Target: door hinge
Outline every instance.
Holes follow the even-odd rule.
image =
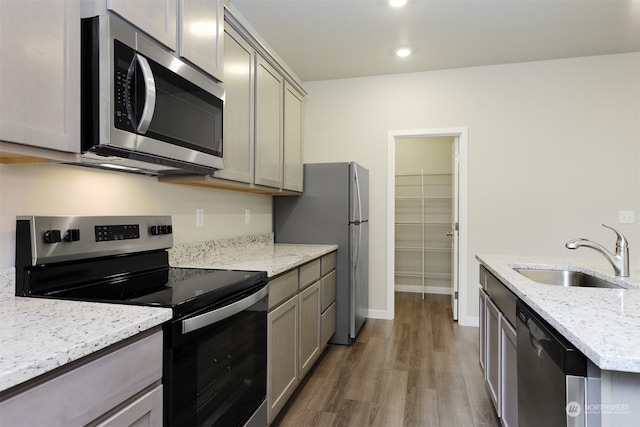
[[[459,223],[455,222],[457,223],[454,223],[454,229],[455,231],[459,231]]]
[[[454,299],[457,300],[458,298],[458,291],[455,291],[454,294]]]

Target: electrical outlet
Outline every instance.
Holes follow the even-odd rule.
[[[624,224],[632,224],[635,222],[634,215],[634,211],[619,211],[619,223]]]
[[[196,211],[196,227],[203,227],[204,225],[204,210],[199,208],[197,208]]]
[[[251,220],[251,210],[247,208],[246,210],[245,208],[245,224],[250,224]]]

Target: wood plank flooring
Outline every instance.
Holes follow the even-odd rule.
[[[419,293],[395,293],[395,320],[367,319],[356,342],[351,346],[329,345],[272,425],[285,427],[314,426],[377,426],[384,427],[407,426],[483,426],[498,427],[500,423],[496,417],[484,384],[478,360],[478,328],[459,326],[452,318],[449,296],[426,294],[424,301]]]

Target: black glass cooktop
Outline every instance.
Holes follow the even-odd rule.
[[[266,272],[227,270],[217,270],[178,268],[170,268],[168,272],[168,279],[165,285],[146,294],[127,299],[131,303],[167,307],[173,307],[176,315],[192,314],[206,307],[207,310],[226,305],[235,300],[243,298],[247,294],[253,293],[267,284]]]
[[[62,299],[69,299],[85,301],[120,303],[173,308],[175,317],[193,314],[205,308],[209,310],[224,305],[253,292],[267,284],[266,272],[180,268],[165,268],[141,273],[114,275],[92,283],[47,293],[40,296]]]

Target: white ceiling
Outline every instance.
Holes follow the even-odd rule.
[[[640,51],[640,0],[410,0],[403,9],[391,9],[384,0],[229,0],[232,4],[303,81],[321,80],[468,67]],[[410,57],[402,59],[395,57],[393,50],[402,45],[410,46],[414,52]]]

